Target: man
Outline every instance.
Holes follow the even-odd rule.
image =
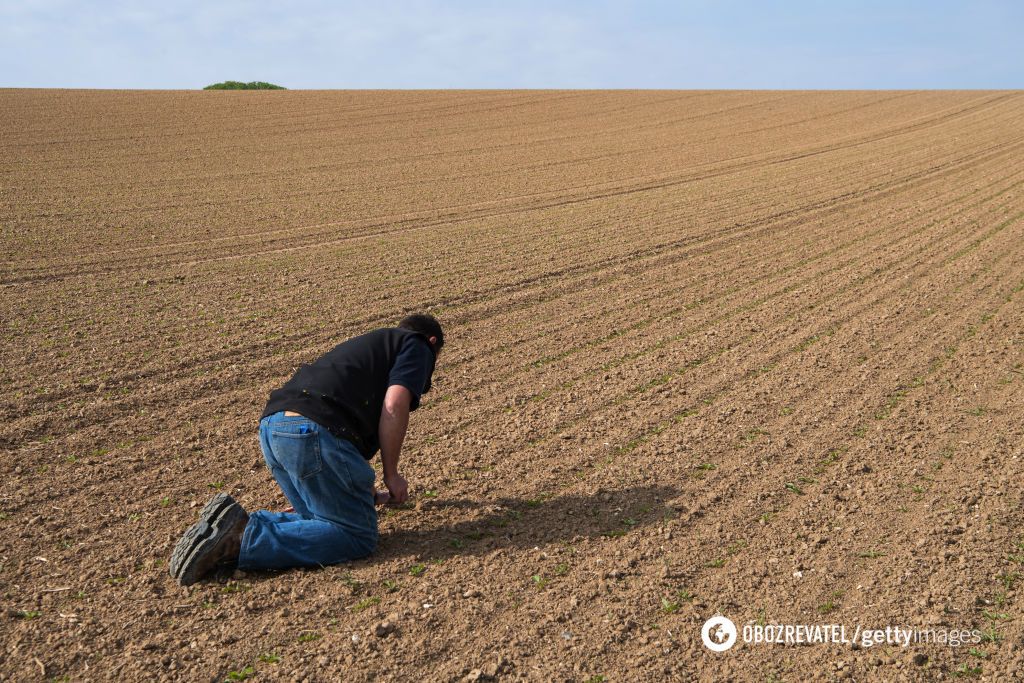
[[[443,329],[432,315],[418,314],[404,318],[396,328],[380,329],[345,341],[308,366],[304,364],[284,386],[272,392],[260,422],[260,441],[265,461],[293,509],[288,512],[257,511],[249,514],[227,494],[218,494],[202,509],[199,521],[183,534],[172,554],[169,573],[182,585],[190,585],[221,563],[236,562],[240,569],[276,569],[328,565],[368,556],[376,549],[378,538],[376,504],[406,502],[409,486],[397,467],[411,411],[418,409],[421,395],[429,391],[436,358],[444,343]],[[375,473],[368,461],[380,450],[386,491],[375,491]]]

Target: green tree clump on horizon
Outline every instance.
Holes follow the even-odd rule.
[[[248,83],[236,81],[226,81],[206,86],[202,89],[207,90],[282,90],[287,89],[281,86],[265,82],[256,81]]]

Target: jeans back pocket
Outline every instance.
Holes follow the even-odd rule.
[[[284,469],[295,479],[306,479],[320,473],[323,469],[319,435],[319,431],[306,420],[293,426],[276,425],[270,431],[270,438],[273,455]]]

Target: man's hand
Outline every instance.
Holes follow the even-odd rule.
[[[408,484],[405,478],[397,472],[384,477],[384,482],[390,494],[390,498],[389,503],[399,505],[405,503],[408,498]]]

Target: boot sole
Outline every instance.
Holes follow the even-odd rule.
[[[191,585],[201,578],[196,572],[197,559],[216,548],[241,519],[246,516],[244,509],[230,495],[221,493],[215,496],[204,507],[200,514],[200,520],[186,531],[178,542],[172,554],[169,565],[170,575],[182,586]]]

